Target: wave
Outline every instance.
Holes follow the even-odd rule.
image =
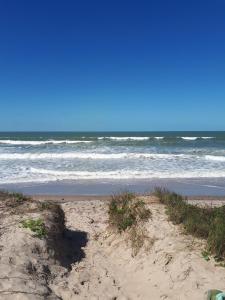
[[[147,140],[150,138],[148,137],[98,137],[99,140],[109,139],[112,140],[124,141],[129,140],[133,140],[140,141]]]
[[[57,176],[61,176],[65,179],[96,179],[100,178],[105,179],[137,179],[160,178],[181,178],[210,177],[225,177],[225,171],[221,170],[216,172],[212,171],[210,172],[205,171],[199,172],[200,171],[194,172],[181,172],[177,173],[173,172],[158,172],[153,170],[151,171],[124,170],[108,171],[68,171],[54,170],[34,168],[30,168],[30,172],[37,174],[43,174]]]
[[[166,139],[179,139],[188,140],[193,141],[191,140],[206,139],[212,139],[215,137],[190,137],[170,136],[158,136],[140,137],[113,137],[107,136],[109,137],[98,137],[98,140],[107,140],[122,141],[141,141],[153,139],[159,140]]]
[[[84,138],[84,139],[80,140],[45,140],[41,141],[35,140],[9,140],[11,139],[5,140],[0,140],[0,144],[13,145],[28,145],[35,146],[51,144],[55,145],[60,144],[68,144],[87,143],[91,143],[95,141],[96,141],[96,138],[91,137],[87,138],[90,140],[86,140],[85,141],[85,137],[81,137]],[[168,140],[175,139],[182,139],[188,141],[192,141],[200,139],[212,139],[215,137],[182,137],[176,136],[178,137],[160,136],[140,137],[132,137],[134,136],[126,137],[119,137],[109,136],[107,137],[97,137],[97,140],[103,140],[122,141],[147,141],[152,139],[161,140],[165,139],[163,140],[170,139]]]
[[[192,140],[205,139],[211,139],[215,137],[181,137],[181,139],[186,140]]]
[[[15,140],[0,140],[0,144],[18,145],[37,145],[54,144],[68,144],[85,143],[90,143],[93,141],[79,140],[55,140],[37,141],[33,141]]]
[[[92,180],[107,179],[111,180],[113,179],[117,180],[130,179],[161,179],[192,178],[212,178],[225,177],[225,171],[223,170],[212,171],[200,170],[186,171],[184,170],[181,172],[177,170],[165,171],[150,170],[148,171],[132,170],[120,169],[113,171],[71,171],[57,170],[38,168],[31,167],[31,168],[25,170],[25,172],[21,174],[21,171],[19,174],[12,177],[1,180],[1,184],[18,183],[24,183],[47,182],[65,180]]]
[[[52,170],[35,168],[31,168],[30,171],[35,174],[45,175],[49,176],[45,179],[51,180],[68,179],[72,180],[81,179],[139,179],[152,178],[156,176],[152,173],[145,171],[126,170],[106,171],[68,171]]]
[[[225,162],[225,156],[220,156],[207,155],[204,157],[208,160],[217,161]]]
[[[93,153],[71,152],[65,152],[63,153],[14,153],[16,154],[10,153],[1,153],[0,156],[0,160],[29,160],[52,159],[105,159],[136,159],[140,158],[145,159],[173,159],[178,157],[185,158],[189,158],[193,156],[191,155],[177,154],[171,154],[149,153],[126,153],[128,152],[120,153]]]
[[[201,155],[191,154],[157,153],[143,153],[139,152],[137,153],[133,152],[110,153],[80,152],[74,152],[52,153],[45,153],[0,153],[0,160],[46,160],[51,159],[81,159],[100,160],[123,159],[149,159],[156,160],[162,159],[166,160],[183,159],[204,159],[214,161],[218,161],[225,162],[225,156],[213,155]]]
[[[186,140],[197,140],[199,138],[197,137],[181,137],[181,139]]]

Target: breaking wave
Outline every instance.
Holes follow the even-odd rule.
[[[68,144],[85,143],[89,143],[93,141],[79,140],[55,140],[37,141],[33,141],[15,140],[0,140],[0,144],[17,145],[37,145],[54,144]]]
[[[141,159],[139,158],[148,159],[173,159],[179,157],[187,158],[192,156],[191,155],[177,154],[170,154],[148,153],[130,153],[126,152],[122,153],[96,153],[74,152],[65,152],[63,153],[8,153],[0,154],[0,160],[31,160],[54,159],[104,159],[102,160],[109,159],[107,160],[114,159]]]

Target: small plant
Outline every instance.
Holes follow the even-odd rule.
[[[21,193],[17,193],[16,192],[9,194],[14,198],[15,198],[16,201],[21,202],[22,202],[28,199],[26,196]]]
[[[136,255],[145,242],[146,239],[148,238],[144,227],[144,223],[148,221],[151,216],[151,211],[147,208],[145,202],[137,198],[135,194],[127,192],[112,196],[111,202],[110,202],[108,211],[109,217],[109,222],[110,226],[120,233],[125,231],[128,233],[129,239],[131,243],[132,251],[133,255]]]
[[[38,219],[37,220],[31,219],[27,219],[22,221],[21,222],[23,228],[28,228],[33,232],[35,233],[34,236],[40,238],[41,238],[45,237],[47,233],[45,225],[43,221],[44,220]]]
[[[202,250],[202,257],[207,261],[211,260],[210,259],[208,251],[204,250],[203,252]]]
[[[40,202],[39,205],[39,207],[41,211],[48,210],[51,208],[51,204],[47,202]]]

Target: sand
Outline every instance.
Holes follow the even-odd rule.
[[[153,214],[152,220],[148,221],[147,228],[149,237],[154,243],[150,248],[141,250],[136,257],[132,257],[132,252],[129,245],[124,240],[126,236],[113,234],[107,229],[107,205],[104,200],[82,201],[70,202],[62,204],[63,209],[65,212],[67,225],[70,230],[79,230],[87,232],[89,240],[87,244],[83,249],[85,253],[85,258],[80,262],[73,265],[68,277],[62,279],[59,286],[52,287],[56,294],[65,299],[95,299],[101,300],[112,299],[123,300],[148,299],[168,299],[173,300],[184,299],[206,299],[206,293],[208,289],[215,288],[225,290],[225,269],[221,267],[216,266],[213,260],[207,262],[203,258],[201,253],[204,248],[205,242],[182,233],[182,228],[174,225],[168,222],[163,205],[149,199],[148,198],[149,206]]]
[[[108,228],[107,217],[107,199],[90,198],[86,201],[84,197],[75,200],[71,198],[55,199],[60,202],[65,215],[68,234],[76,245],[75,249],[71,247],[77,254],[69,267],[58,266],[57,272],[46,282],[53,298],[67,300],[72,299],[105,300],[157,300],[166,299],[173,300],[206,299],[206,291],[213,288],[225,290],[225,268],[216,265],[215,260],[205,261],[201,254],[206,242],[183,234],[182,227],[173,225],[167,219],[164,206],[152,197],[144,197],[152,213],[152,219],[146,224],[149,240],[136,256],[132,257],[132,250],[125,234],[117,235]],[[18,299],[48,299],[43,296],[34,298],[24,298],[20,295],[16,295]],[[19,228],[20,234],[25,234],[25,229]],[[60,248],[62,256],[65,250]],[[8,246],[8,252],[13,251]],[[0,296],[0,299],[11,299],[5,298]],[[7,250],[6,244],[4,244],[5,250]],[[23,252],[20,259],[23,260]],[[14,233],[13,239],[17,238]],[[51,269],[56,270],[56,266]],[[49,259],[48,264],[52,263]]]

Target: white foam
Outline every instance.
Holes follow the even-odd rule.
[[[153,137],[158,140],[164,139],[164,137]]]
[[[201,171],[193,172],[187,171],[177,173],[173,171],[172,173],[167,171],[163,172],[159,172],[155,170],[144,171],[130,170],[125,170],[121,169],[114,171],[69,171],[53,170],[34,168],[30,168],[31,173],[52,175],[58,177],[58,179],[137,179],[160,178],[181,178],[210,177],[225,177],[225,171],[221,170],[217,172],[212,171]]]
[[[217,156],[211,155],[207,155],[204,157],[208,160],[217,161],[225,162],[225,156]]]
[[[1,184],[12,183],[47,182],[65,180],[90,180],[107,179],[111,180],[115,179],[119,180],[126,179],[153,179],[160,178],[164,179],[168,178],[210,178],[225,177],[225,170],[217,170],[216,172],[213,170],[200,170],[186,171],[184,170],[181,172],[177,170],[165,171],[152,170],[146,171],[121,169],[113,171],[75,171],[53,170],[52,169],[36,168],[32,167],[28,169],[27,168],[25,173],[18,172],[18,175],[15,174],[11,177],[2,178],[0,182]]]
[[[108,136],[110,137],[98,137],[99,140],[106,139],[121,141],[132,140],[142,141],[143,140],[147,140],[150,138],[148,137],[116,137],[110,136],[112,137]]]
[[[68,144],[85,143],[90,143],[93,141],[79,140],[55,140],[37,141],[33,141],[15,140],[0,140],[0,144],[4,144],[19,145],[37,145],[54,144]]]
[[[187,158],[192,157],[191,155],[177,154],[170,154],[148,153],[125,153],[127,152],[121,153],[95,153],[73,152],[65,152],[63,153],[0,153],[0,160],[33,160],[56,159],[110,159],[136,159],[140,158],[145,159],[172,159],[181,157],[182,158]]]
[[[182,139],[187,140],[197,140],[199,138],[197,137],[181,137]]]
[[[191,140],[204,139],[211,139],[214,137],[181,137],[182,139],[187,140]]]

